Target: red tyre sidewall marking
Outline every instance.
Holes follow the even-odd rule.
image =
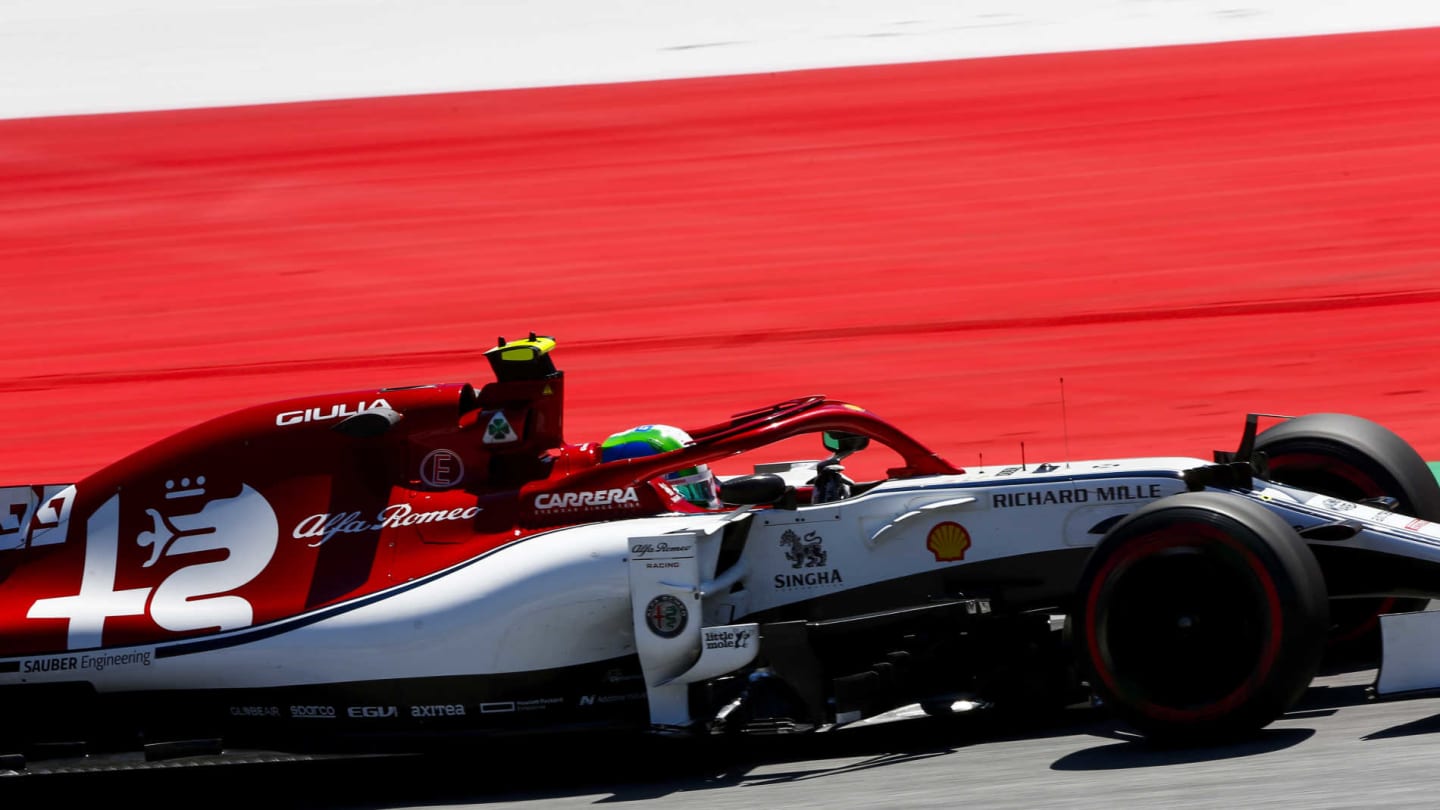
[[[1121,692],[1118,681],[1105,662],[1099,646],[1097,626],[1097,608],[1103,585],[1115,570],[1150,554],[1169,548],[1194,547],[1196,538],[1218,542],[1243,559],[1265,594],[1271,631],[1265,643],[1260,663],[1255,672],[1240,686],[1221,700],[1207,708],[1194,710],[1174,709],[1146,702],[1141,709],[1149,716],[1168,721],[1196,720],[1229,711],[1241,702],[1267,677],[1279,655],[1283,623],[1279,594],[1274,582],[1257,555],[1230,536],[1209,525],[1198,523],[1184,523],[1132,540],[1118,553],[1105,563],[1097,575],[1086,599],[1087,620],[1085,624],[1086,643],[1092,665],[1109,690],[1116,695]],[[1185,532],[1183,537],[1173,536],[1177,530]]]
[[[1269,469],[1272,474],[1296,467],[1302,467],[1307,470],[1313,470],[1340,478],[1356,486],[1365,498],[1381,496],[1385,494],[1371,476],[1347,463],[1339,461],[1331,457],[1313,454],[1287,454],[1278,461],[1269,461]]]

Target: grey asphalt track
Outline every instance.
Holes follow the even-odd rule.
[[[97,761],[73,760],[0,780],[0,801],[12,790],[51,802],[93,795],[145,797],[145,806],[381,808],[419,807],[572,808],[636,803],[668,808],[838,807],[1103,808],[1284,808],[1435,807],[1440,801],[1434,762],[1440,754],[1440,696],[1375,702],[1366,695],[1374,671],[1321,675],[1298,706],[1251,741],[1223,746],[1167,750],[1145,744],[1097,710],[1078,706],[1043,722],[1021,723],[974,713],[946,718],[917,718],[824,734],[763,740],[752,746],[699,748],[675,742],[625,743],[585,739],[516,743],[440,756],[298,761],[259,756],[220,766],[204,759],[171,761],[161,766],[125,769]]]

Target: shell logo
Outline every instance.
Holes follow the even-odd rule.
[[[934,526],[927,535],[926,546],[934,555],[937,562],[950,562],[963,560],[965,553],[971,546],[972,542],[968,531],[958,523],[946,521]]]

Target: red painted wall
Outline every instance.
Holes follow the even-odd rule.
[[[249,404],[311,392],[489,377],[482,350],[531,330],[558,336],[569,379],[568,438],[578,442],[646,421],[704,425],[737,411],[812,392],[853,400],[899,423],[958,464],[1028,460],[1170,453],[1200,456],[1235,443],[1244,412],[1349,411],[1390,423],[1430,458],[1440,457],[1435,315],[1440,288],[1440,29],[602,86],[0,122],[0,277],[5,282],[0,361],[0,484],[69,480],[194,421]]]

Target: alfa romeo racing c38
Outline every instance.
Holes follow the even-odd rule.
[[[309,397],[247,408],[177,433],[70,484],[0,487],[0,754],[34,757],[47,750],[194,750],[194,743],[288,750],[386,750],[504,733],[616,728],[682,734],[790,732],[838,727],[909,704],[940,713],[956,705],[1062,704],[1090,693],[1152,738],[1201,741],[1251,732],[1279,717],[1308,686],[1340,625],[1385,616],[1386,658],[1376,687],[1383,695],[1436,686],[1431,614],[1408,612],[1440,589],[1440,488],[1419,455],[1389,430],[1357,417],[1323,413],[1282,420],[1262,432],[1251,415],[1238,450],[1203,458],[1141,457],[959,469],[866,408],[817,396],[799,397],[692,430],[681,448],[607,461],[599,443],[563,439],[564,373],[553,364],[553,339],[532,335],[488,350],[495,381],[396,387]],[[818,459],[762,462],[717,480],[713,506],[686,499],[671,476],[811,435]],[[851,479],[845,462],[881,447],[896,460],[879,475]]]

